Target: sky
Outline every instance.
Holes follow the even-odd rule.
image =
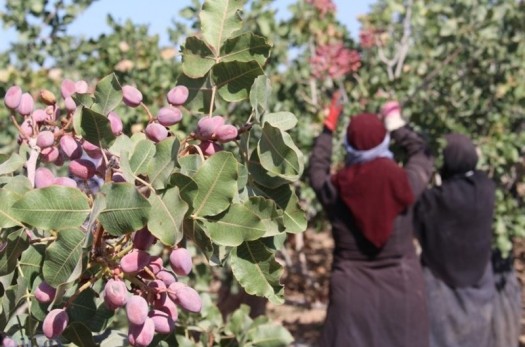
[[[167,28],[171,26],[172,19],[176,19],[180,9],[192,3],[188,0],[172,0],[171,4],[167,7],[168,0],[99,0],[94,3],[70,25],[70,33],[75,36],[96,37],[100,34],[109,32],[109,28],[106,23],[106,15],[110,12],[116,21],[123,22],[129,18],[136,24],[148,24],[150,34],[158,34],[160,38],[160,45],[168,44]],[[357,16],[366,13],[373,0],[334,0],[337,7],[336,15],[339,21],[346,25],[352,36],[356,37],[359,27]],[[9,48],[9,42],[17,40],[17,34],[14,30],[7,28],[0,28],[0,51]],[[279,18],[285,18],[289,15],[288,7],[295,0],[278,0],[276,6]],[[6,0],[0,0],[0,11],[4,10]]]

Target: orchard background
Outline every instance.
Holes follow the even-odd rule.
[[[56,341],[81,345],[126,345],[129,328],[125,309],[109,310],[104,303],[103,287],[112,278],[124,281],[131,292],[155,302],[151,293],[140,286],[154,281],[142,274],[114,272],[123,256],[134,247],[132,234],[146,225],[158,241],[145,249],[153,256],[159,256],[168,272],[172,248],[188,248],[193,256],[192,273],[178,279],[200,293],[201,313],[180,313],[173,332],[156,335],[153,345],[206,346],[276,346],[312,342],[322,320],[329,266],[330,242],[320,208],[302,175],[314,137],[320,132],[325,108],[334,89],[343,91],[345,115],[366,111],[376,112],[383,102],[394,97],[402,102],[404,116],[430,139],[433,148],[438,154],[442,135],[453,130],[470,134],[482,152],[482,164],[497,184],[497,204],[494,225],[494,246],[506,257],[516,254],[518,263],[524,255],[522,248],[513,248],[525,234],[524,196],[525,94],[525,3],[521,1],[462,0],[458,1],[378,0],[359,19],[362,25],[356,41],[335,16],[336,6],[329,0],[299,0],[290,5],[290,18],[277,19],[273,0],[216,0],[189,2],[167,30],[171,43],[162,47],[157,36],[149,34],[147,26],[107,18],[111,32],[92,39],[71,35],[67,28],[92,4],[93,0],[8,0],[0,15],[4,26],[16,29],[20,36],[0,57],[0,97],[14,84],[29,92],[39,108],[46,106],[38,97],[44,88],[57,96],[56,108],[63,110],[52,122],[37,123],[29,137],[54,129],[57,145],[64,133],[96,144],[104,153],[103,173],[98,180],[77,177],[77,189],[59,186],[37,187],[27,173],[28,164],[49,168],[56,177],[72,175],[67,161],[61,166],[30,154],[41,149],[20,137],[14,122],[21,125],[25,116],[0,107],[0,241],[0,277],[1,288],[0,329],[16,341],[43,345],[42,321],[53,307],[69,311],[69,326]],[[53,204],[60,206],[60,200],[76,200],[80,214],[74,222],[57,224],[44,215],[35,218],[36,211]],[[143,134],[149,123],[160,123],[159,112],[164,108],[180,110],[181,118],[167,126],[171,135],[165,139]],[[219,115],[236,130],[236,138],[206,137],[201,120]],[[59,290],[56,299],[45,305],[35,300],[36,289],[43,280]],[[166,94],[177,85],[187,86],[190,95],[183,105],[166,101]],[[247,299],[246,292],[268,298],[268,316],[250,319],[248,305],[231,314],[241,301],[249,303],[253,314],[263,312],[266,301]],[[64,95],[63,80],[86,81],[89,89]],[[66,251],[78,254],[58,276],[52,276]],[[108,215],[108,211],[122,209],[124,199],[140,212],[132,215]],[[115,111],[122,121],[122,134],[114,129],[107,115]],[[313,335],[305,335],[299,316],[312,318]],[[134,105],[136,94],[123,93],[123,86],[137,87],[143,97]],[[243,220],[231,237],[228,222]],[[120,173],[128,183],[111,183],[114,173]],[[277,322],[287,317],[293,336]],[[102,241],[91,241],[92,230],[99,230]],[[117,246],[117,252],[107,254],[103,245]],[[108,264],[97,260],[101,255],[113,260]],[[213,178],[227,189],[214,189]],[[210,202],[205,198],[207,190],[217,199]],[[64,210],[57,220],[71,217]],[[295,311],[299,323],[290,322]],[[68,95],[76,105],[65,104]],[[239,297],[230,304],[227,298]]]

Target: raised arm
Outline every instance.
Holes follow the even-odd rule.
[[[409,158],[404,168],[407,173],[413,193],[416,199],[422,194],[431,178],[434,168],[434,159],[428,152],[426,143],[423,138],[407,126],[404,126],[390,133],[392,137],[407,153]]]
[[[337,192],[331,181],[331,176],[330,172],[331,166],[332,146],[332,131],[325,127],[323,131],[315,141],[312,153],[310,157],[310,161],[308,173],[310,184],[315,192],[318,199],[323,206],[328,206],[336,202],[337,198]]]
[[[431,177],[434,167],[434,160],[427,149],[427,145],[423,138],[406,125],[406,121],[402,118],[399,103],[395,101],[391,101],[382,106],[381,114],[384,118],[385,126],[391,133],[392,139],[396,141],[407,153],[409,158],[404,168],[407,173],[410,184],[414,195],[416,199],[423,193]]]
[[[336,91],[333,96],[331,103],[328,109],[328,113],[324,121],[324,126],[323,131],[315,141],[312,153],[310,157],[310,163],[308,172],[309,176],[310,184],[315,192],[320,203],[325,207],[336,202],[337,198],[337,192],[331,181],[331,176],[330,172],[331,168],[332,146],[332,135],[335,129],[343,107],[340,103],[340,92]]]

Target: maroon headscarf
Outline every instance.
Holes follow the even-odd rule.
[[[361,232],[371,243],[380,248],[386,243],[393,229],[393,223],[395,218],[410,205],[414,202],[414,197],[405,171],[389,158],[379,157],[370,161],[352,165],[345,167],[333,176],[332,180],[344,202],[350,210]],[[362,114],[353,117],[347,129],[347,139],[349,144],[357,150],[369,150],[381,144],[386,136],[387,132],[381,121],[374,114]]]

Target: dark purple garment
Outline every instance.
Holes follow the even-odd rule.
[[[491,263],[492,229],[495,195],[495,186],[486,174],[475,170],[478,157],[473,143],[468,137],[458,134],[446,135],[447,145],[444,151],[443,183],[426,191],[417,203],[415,210],[415,228],[420,240],[429,307],[431,328],[430,335],[431,347],[496,347],[491,338],[497,334],[491,334],[492,318],[495,313],[495,295],[496,291]]]
[[[427,267],[439,278],[452,288],[458,288],[471,286],[477,283],[482,276],[491,257],[492,239],[492,225],[495,196],[495,188],[493,182],[482,172],[476,171],[469,174],[456,175],[445,180],[441,186],[435,187],[426,191],[416,205],[415,220],[415,225],[422,249],[422,263]]]
[[[395,219],[391,236],[382,248],[377,248],[364,237],[358,228],[350,211],[342,201],[339,193],[331,182],[330,175],[332,148],[332,134],[326,131],[317,138],[310,160],[309,176],[311,184],[325,210],[332,225],[332,232],[335,243],[328,312],[319,345],[325,347],[427,347],[429,343],[429,328],[423,276],[419,260],[415,253],[413,239],[412,208],[407,209]],[[408,128],[404,127],[392,133],[392,138],[408,152],[409,158],[405,168],[413,194],[417,198],[425,188],[432,172],[433,160],[424,153],[425,143],[420,137]]]

